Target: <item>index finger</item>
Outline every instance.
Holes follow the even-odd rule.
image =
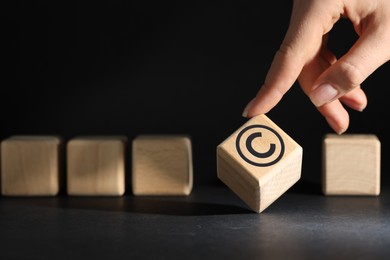
[[[291,23],[281,46],[275,55],[268,72],[263,85],[260,89],[257,95],[248,105],[243,114],[244,117],[251,117],[260,114],[268,113],[282,98],[285,93],[290,89],[297,79],[305,64],[312,59],[318,52],[320,48],[323,34],[323,27],[318,18],[312,17],[298,16],[293,14]]]

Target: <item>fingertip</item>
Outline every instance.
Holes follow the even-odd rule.
[[[357,103],[349,101],[351,100],[345,101],[343,100],[342,102],[349,107],[354,110],[361,112],[363,112],[367,105],[368,104]]]
[[[254,102],[255,98],[253,99],[248,103],[243,111],[242,115],[244,118],[248,118],[248,114],[250,109],[251,109],[252,105]]]
[[[325,118],[328,124],[333,130],[335,132],[340,135],[342,134],[348,129],[350,120],[348,112],[346,111],[342,105],[339,100],[336,100],[332,102],[322,106],[318,108],[318,109]]]
[[[325,117],[326,120],[331,128],[339,135],[343,134],[346,130],[347,131],[349,124],[349,115],[342,117],[331,116]]]
[[[260,89],[255,98],[252,99],[245,108],[242,115],[246,117],[250,118],[254,116],[267,113],[279,102],[283,95],[276,89],[271,88],[267,88],[264,84]]]
[[[344,104],[357,111],[358,111],[362,112],[367,106],[368,101],[366,96],[363,90],[360,87],[355,89],[350,92],[346,93],[344,96],[340,97],[340,99]]]
[[[255,116],[269,112],[270,108],[261,101],[256,98],[247,104],[248,108],[245,108],[243,114],[243,116],[247,118],[251,118]]]
[[[325,117],[325,118],[329,125],[333,130],[333,131],[339,135],[343,134],[348,129],[349,123],[349,119],[345,120],[345,119],[340,120],[339,118],[329,117]]]
[[[247,118],[248,117],[247,114],[248,114],[247,110],[244,110],[242,114],[242,117]]]

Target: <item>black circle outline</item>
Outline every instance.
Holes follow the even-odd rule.
[[[273,129],[267,126],[263,125],[250,125],[252,126],[245,127],[238,135],[236,139],[236,148],[238,153],[241,157],[243,160],[252,165],[259,167],[267,167],[272,165],[278,162],[282,157],[284,153],[285,147],[282,137]],[[257,163],[250,160],[242,153],[240,146],[240,140],[244,133],[253,128],[261,128],[266,129],[272,132],[278,139],[280,143],[281,147],[280,153],[277,158],[270,162],[266,163]]]

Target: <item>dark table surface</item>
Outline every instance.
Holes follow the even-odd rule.
[[[73,259],[77,257],[88,257],[88,259],[143,259],[147,258],[160,259],[200,259],[204,258],[225,259],[266,259],[271,258],[296,259],[388,259],[390,252],[390,187],[383,187],[379,197],[324,197],[317,188],[305,188],[305,183],[298,183],[260,214],[252,212],[236,195],[223,185],[196,185],[190,197],[135,197],[129,194],[119,198],[97,197],[69,197],[62,195],[52,198],[0,198],[0,249],[1,259]]]

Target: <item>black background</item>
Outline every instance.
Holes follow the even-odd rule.
[[[61,135],[66,140],[78,135],[126,135],[130,142],[137,134],[190,134],[193,142],[195,185],[211,184],[221,185],[216,176],[216,146],[246,121],[241,114],[247,102],[253,98],[262,84],[270,64],[287,30],[292,6],[292,1],[110,1],[73,2],[67,1],[13,1],[1,6],[2,72],[0,95],[1,140],[13,134],[48,134]],[[268,116],[303,147],[304,153],[301,183],[308,187],[319,187],[321,168],[321,142],[324,135],[332,131],[324,119],[301,90],[296,83]],[[382,144],[382,173],[387,171],[388,115],[384,92],[389,82],[387,78],[389,65],[385,64],[371,75],[362,85],[368,97],[368,108],[362,113],[350,110],[351,123],[347,133],[370,133],[378,136]],[[330,34],[329,45],[339,57],[358,39],[348,20],[340,20]]]

